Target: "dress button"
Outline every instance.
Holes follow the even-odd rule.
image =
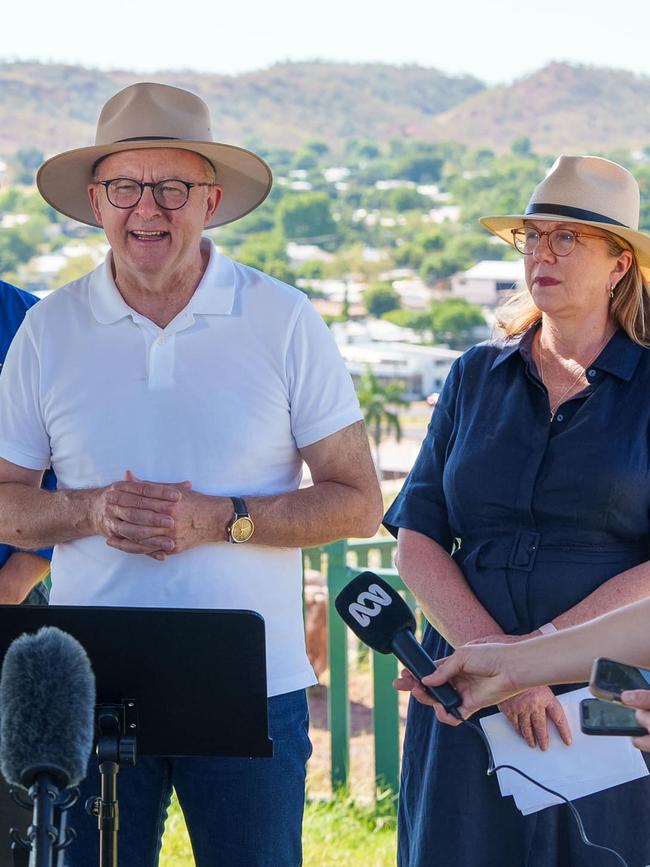
[[[592,368],[588,370],[587,375],[590,378],[594,378],[596,375],[596,370]]]
[[[557,422],[561,422],[565,419],[564,418],[563,414],[558,414],[556,417]]]

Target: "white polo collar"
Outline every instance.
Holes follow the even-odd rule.
[[[209,315],[229,315],[233,310],[236,274],[234,264],[229,258],[219,253],[211,239],[201,238],[202,249],[209,249],[209,261],[203,276],[193,295],[185,309],[185,313]],[[126,317],[134,319],[144,318],[126,303],[115,284],[112,271],[112,252],[109,251],[104,263],[89,275],[89,299],[92,312],[97,321],[102,324],[112,324]]]

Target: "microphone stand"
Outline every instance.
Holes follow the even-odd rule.
[[[39,775],[30,788],[29,792],[34,804],[33,823],[30,830],[30,835],[33,845],[33,855],[31,867],[52,867],[53,855],[53,849],[58,837],[58,830],[54,823],[54,803],[59,793],[59,789],[51,775],[45,773]]]
[[[98,735],[96,748],[101,782],[100,796],[91,798],[86,802],[86,811],[98,819],[100,859],[98,867],[117,867],[119,819],[119,805],[117,795],[117,776],[121,765],[136,765],[136,738],[132,735],[126,735],[126,729],[133,731],[138,727],[135,721],[135,702],[126,699],[121,705],[102,704],[97,706],[97,723]]]
[[[52,775],[42,771],[27,792],[14,786],[10,790],[11,797],[20,806],[33,812],[33,819],[27,831],[27,839],[23,838],[16,828],[12,828],[10,833],[13,867],[63,867],[64,857],[64,850],[68,848],[76,837],[74,830],[67,827],[67,817],[66,812],[78,799],[79,792],[78,788],[60,789]]]

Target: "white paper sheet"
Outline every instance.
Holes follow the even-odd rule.
[[[481,725],[490,742],[496,765],[505,764],[513,765],[546,786],[559,792],[571,800],[648,775],[648,770],[639,750],[635,748],[629,738],[617,736],[589,736],[581,733],[579,719],[579,704],[582,699],[594,697],[586,687],[558,697],[570,724],[573,740],[570,748],[563,743],[553,724],[549,724],[549,749],[543,752],[539,748],[531,749],[516,732],[505,716],[499,713],[481,719]],[[510,770],[496,772],[502,796],[512,795],[517,806],[525,815],[562,802]]]

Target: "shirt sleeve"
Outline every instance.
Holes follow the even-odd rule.
[[[25,318],[9,349],[0,377],[0,457],[26,469],[43,470],[50,466],[50,444],[41,409],[40,392],[40,363],[37,350],[29,325],[29,318]]]
[[[426,435],[415,463],[405,482],[401,491],[385,515],[383,524],[395,538],[400,527],[416,531],[429,537],[450,552],[453,541],[453,536],[449,527],[448,512],[443,487],[443,475],[446,457],[453,435],[457,400],[461,376],[461,359],[457,359],[452,366],[432,415]]]
[[[21,552],[33,554],[41,557],[46,560],[51,561],[53,552],[53,548],[47,548],[31,550],[32,549],[22,549],[2,544],[0,547],[0,568],[5,565],[5,564],[11,555],[16,552]]]
[[[53,548],[49,547],[51,548],[47,548],[32,550],[26,553],[31,553],[39,556],[46,560],[51,561],[53,552]]]
[[[286,373],[289,390],[292,433],[299,448],[312,444],[362,419],[359,404],[352,381],[330,330],[309,301],[305,299],[302,304],[288,342],[286,357]]]

